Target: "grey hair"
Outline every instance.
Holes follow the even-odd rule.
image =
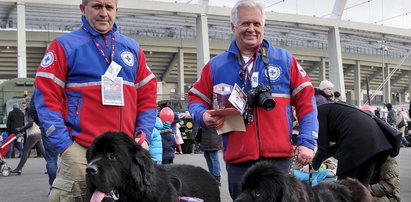
[[[231,11],[231,15],[230,20],[233,25],[237,25],[236,24],[238,20],[237,12],[239,7],[244,6],[248,7],[253,8],[255,7],[259,9],[262,15],[262,24],[264,27],[265,23],[265,13],[263,5],[255,0],[239,0],[236,4],[232,9]]]
[[[82,4],[85,5],[87,5],[89,1],[90,0],[82,0]],[[118,0],[115,0],[116,6],[118,5]]]

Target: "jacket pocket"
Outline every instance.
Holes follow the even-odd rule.
[[[82,97],[80,92],[67,91],[68,103],[68,117],[67,119],[69,123],[72,127],[72,131],[71,134],[78,134],[81,132],[80,125],[80,121],[82,105]]]

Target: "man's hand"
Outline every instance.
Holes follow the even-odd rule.
[[[218,129],[222,127],[224,123],[225,117],[221,115],[222,116],[212,115],[210,114],[210,110],[207,110],[203,113],[202,118],[204,123],[207,128],[209,128]]]
[[[311,149],[307,147],[301,145],[296,148],[297,161],[302,164],[305,165],[310,164],[312,160],[314,155],[314,151]]]
[[[141,144],[141,145],[144,149],[149,150],[149,146],[147,142],[145,141],[144,140]],[[140,138],[135,138],[135,141],[138,143],[140,140]]]

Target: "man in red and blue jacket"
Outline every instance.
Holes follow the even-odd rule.
[[[202,70],[201,76],[189,92],[189,110],[195,121],[205,127],[220,129],[224,123],[224,116],[214,115],[209,111],[213,109],[213,87],[221,83],[233,86],[236,84],[246,92],[258,85],[262,84],[271,88],[271,94],[276,103],[275,109],[267,110],[258,105],[252,108],[253,121],[246,123],[246,132],[234,131],[222,134],[224,160],[226,161],[230,195],[234,201],[241,192],[241,179],[246,170],[257,161],[263,159],[268,159],[288,173],[292,157],[297,154],[297,160],[304,165],[309,163],[313,157],[318,131],[317,111],[314,95],[314,89],[307,74],[292,55],[286,50],[272,46],[263,38],[264,22],[264,10],[262,5],[251,0],[240,0],[233,9],[231,17],[232,29],[235,37],[227,51],[216,56],[209,61]],[[297,147],[294,154],[291,140],[292,134],[293,110],[294,105],[300,126],[300,130],[296,143]]]
[[[134,40],[118,33],[114,21],[117,10],[117,1],[113,0],[102,1],[90,0],[79,6],[83,14],[81,28],[68,34],[63,35],[52,41],[37,71],[35,83],[35,104],[40,122],[53,146],[61,156],[60,168],[49,197],[49,201],[61,201],[63,195],[85,199],[85,168],[87,164],[85,156],[86,149],[90,146],[94,138],[107,131],[123,131],[147,148],[151,139],[151,135],[156,119],[156,100],[157,80],[146,64],[146,58],[138,43]],[[113,69],[120,71],[115,75],[117,83],[106,82],[103,76],[114,63],[116,67]],[[107,98],[114,100],[115,104],[107,105]],[[111,93],[119,93],[114,96],[108,97]]]

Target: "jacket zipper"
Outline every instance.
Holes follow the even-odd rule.
[[[77,100],[75,104],[76,105],[76,109],[75,116],[76,118],[79,114],[79,103]]]
[[[260,149],[261,143],[260,137],[259,132],[258,122],[259,124],[258,119],[258,112],[257,108],[259,107],[256,107],[255,110],[255,116],[256,124],[255,122],[256,126],[256,131],[258,146],[258,152],[259,156],[261,155],[260,153],[261,147]]]
[[[122,131],[122,107],[119,107],[120,112],[119,121],[119,131]]]

